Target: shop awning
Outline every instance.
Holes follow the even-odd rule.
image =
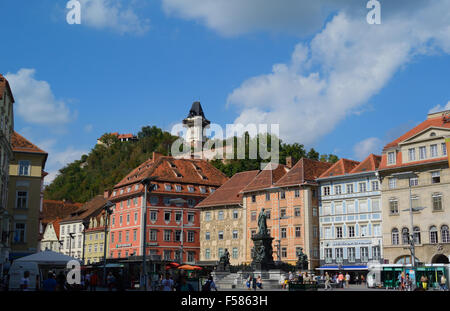
[[[340,267],[336,265],[331,266],[331,265],[329,266],[322,266],[318,268],[315,269],[318,270],[368,270],[368,269],[367,265],[344,265]]]

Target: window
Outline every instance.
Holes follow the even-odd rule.
[[[280,217],[282,218],[286,216],[286,209],[284,208],[283,207],[280,211]]]
[[[430,242],[431,244],[435,244],[438,243],[438,232],[436,227],[435,226],[431,226],[433,227],[430,227]]]
[[[416,159],[416,155],[415,148],[412,148],[408,149],[408,160],[411,161],[415,161]]]
[[[409,237],[410,239],[409,234],[409,229],[407,228],[403,228],[402,231],[402,244],[409,244],[410,242]]]
[[[150,220],[152,221],[156,221],[157,219],[157,211],[150,211]]]
[[[298,198],[299,196],[300,198],[300,193],[299,189],[295,189],[297,190],[294,190],[294,197]]]
[[[353,188],[353,184],[347,184],[346,186],[347,190],[347,194],[348,193],[350,194],[354,192]]]
[[[188,231],[188,242],[193,243],[195,240],[195,232],[193,231]]]
[[[440,172],[438,171],[434,172],[432,172],[432,182],[433,184],[438,183],[440,183]]]
[[[256,195],[252,195],[251,197],[252,199],[252,203],[255,203],[256,201]]]
[[[410,185],[411,187],[416,186],[420,185],[419,184],[419,182],[418,177],[413,177],[415,178],[410,178],[409,181],[410,181]]]
[[[188,206],[193,207],[195,204],[195,200],[193,199],[188,199],[187,202]]]
[[[371,183],[372,187],[372,191],[378,191],[379,189],[379,182],[377,181],[372,181]]]
[[[355,247],[350,247],[348,248],[347,249],[348,256],[348,261],[351,262],[355,262],[355,257],[356,251]]]
[[[380,224],[374,224],[373,227],[373,235],[376,236],[381,236],[381,228]]]
[[[285,199],[285,191],[281,191],[280,195],[281,199]]]
[[[164,250],[163,255],[164,253],[164,260],[169,261],[171,260],[171,250]]]
[[[223,231],[219,231],[218,234],[218,238],[219,240],[223,240],[224,236]]]
[[[194,187],[192,186],[188,186],[188,191],[190,192],[194,192]]]
[[[389,152],[388,155],[388,164],[395,164],[396,162],[395,156],[395,152]]]
[[[134,213],[134,223],[136,224],[138,220],[138,213]]]
[[[325,248],[325,258],[326,262],[331,262],[332,260],[332,248]]]
[[[30,174],[30,161],[26,160],[24,161],[19,161],[19,170],[18,175],[21,176],[29,176]]]
[[[129,239],[129,232],[127,229],[126,234],[126,240],[128,243]]]
[[[431,157],[437,157],[438,155],[438,149],[437,144],[432,144],[434,145],[430,145],[430,153]]]
[[[392,229],[391,233],[392,245],[398,245],[399,243],[399,233],[397,228],[393,228],[395,229]]]
[[[164,230],[164,241],[170,241],[171,239],[171,230]]]
[[[127,202],[127,207],[130,207],[131,205],[131,199],[128,199]]]
[[[133,201],[134,206],[138,206],[138,198],[134,198]]]
[[[441,145],[442,155],[445,156],[447,155],[447,152],[446,143],[441,143]]]
[[[175,235],[174,239],[176,242],[180,242],[181,240],[181,230],[177,230],[175,231]]]
[[[391,198],[389,201],[390,210],[390,214],[393,215],[398,214],[399,212],[398,200],[394,198]]]
[[[367,213],[368,211],[368,201],[366,200],[361,200],[359,203],[359,212],[362,213]]]
[[[115,236],[114,232],[111,232],[111,243],[114,243],[114,238]]]
[[[171,216],[171,212],[166,212],[168,211],[164,212],[164,219],[166,222],[170,221]]]
[[[232,258],[234,259],[238,259],[238,248],[234,247],[232,250]]]
[[[355,237],[355,228],[352,224],[352,226],[348,226],[348,236],[351,237]]]
[[[313,226],[313,236],[314,238],[318,237],[319,234],[317,233],[319,233],[318,226]]]
[[[313,216],[317,216],[318,212],[317,214],[317,208],[315,207],[313,207],[312,212],[313,212]]]
[[[204,187],[200,187],[200,192],[204,194],[205,192],[206,194],[206,188]]]
[[[361,237],[366,237],[368,234],[368,226],[366,225],[360,225],[360,233]]]
[[[210,259],[210,249],[209,248],[205,250],[205,259]]]
[[[216,188],[211,188],[210,186],[209,191],[210,189],[210,193],[214,193],[215,189]]]
[[[182,216],[182,212],[176,212],[175,215],[175,221],[177,222],[181,222]]]
[[[137,230],[133,230],[133,241],[136,241],[137,239]]]
[[[234,230],[232,234],[233,239],[238,239],[238,230]]]
[[[450,240],[449,229],[447,225],[443,225],[441,228],[441,233],[442,243],[450,243]]]
[[[17,243],[24,243],[26,242],[25,237],[26,224],[24,223],[16,223],[15,225],[14,238],[14,242]]]
[[[380,200],[378,199],[372,199],[372,212],[377,212],[381,211],[380,204]]]
[[[336,248],[336,258],[337,262],[342,262],[343,258],[343,248]]]
[[[366,192],[366,183],[359,183],[359,192]]]
[[[181,185],[176,185],[175,187],[177,192],[181,192],[182,188]]]
[[[299,226],[295,227],[295,237],[301,237],[301,228],[302,227]]]
[[[190,262],[194,262],[195,260],[195,252],[189,251],[188,252],[187,257],[187,261]]]
[[[285,247],[284,246],[281,250],[281,256],[284,258],[288,257],[287,256],[287,248]]]
[[[16,208],[19,209],[25,209],[27,208],[27,204],[28,192],[24,191],[17,191]]]
[[[163,200],[164,204],[167,206],[169,206],[171,204],[170,200],[172,200],[168,197],[165,197]]]
[[[224,218],[224,211],[219,211],[218,214],[218,220],[223,220]],[[256,217],[255,218],[256,220]]]
[[[420,147],[419,148],[419,159],[421,160],[426,159],[427,155],[426,152],[426,147],[424,146]]]
[[[395,189],[397,184],[397,179],[395,178],[389,178],[389,189]]]
[[[270,201],[270,192],[266,192],[265,197],[266,195],[266,201]]]
[[[123,216],[121,214],[119,217],[119,223],[121,227],[123,221],[121,220],[123,220]]]
[[[301,209],[299,208],[294,208],[294,216],[296,217],[300,217],[301,215]]]
[[[287,236],[286,228],[281,228],[281,238],[286,238]]]
[[[210,221],[211,219],[211,212],[206,212],[205,215],[205,221]]]
[[[340,215],[344,213],[343,207],[342,203],[336,203],[335,208],[335,213],[336,215]]]
[[[256,221],[256,213],[257,212],[253,211],[251,213],[251,221]]]
[[[342,190],[341,185],[337,185],[336,187],[335,185],[335,194],[338,195],[342,193]]]
[[[411,198],[411,203],[413,210],[418,208],[419,206],[419,196],[415,195],[412,195]]]
[[[130,214],[127,214],[127,226],[130,222]]]
[[[121,243],[122,241],[122,232],[119,232],[118,237],[118,242]]]
[[[325,234],[325,239],[330,239],[331,237],[331,227],[326,227],[324,228]]]
[[[165,190],[167,191],[171,191],[172,190],[172,186],[169,184],[165,184]]]
[[[205,232],[205,240],[210,240],[210,232]]]
[[[380,246],[373,246],[372,249],[372,255],[373,259],[378,260],[381,258],[381,251]]]
[[[324,187],[323,186],[324,194],[325,196],[330,195],[330,187],[328,186]]]
[[[369,255],[368,248],[369,247],[362,247],[360,248],[361,260],[363,262],[367,262],[368,260]]]
[[[340,227],[336,227],[336,238],[342,238],[343,236],[343,232],[342,227],[338,226]]]
[[[420,229],[419,227],[414,227],[413,231],[414,239],[414,243],[417,244],[421,244],[421,240]]]
[[[158,197],[154,197],[154,196],[150,198],[150,201],[151,205],[157,205],[159,201]]]
[[[191,213],[188,213],[187,216],[187,220],[189,224],[195,223],[194,222],[195,218],[195,214]]]
[[[233,219],[238,219],[239,218],[239,214],[238,210],[233,210]],[[268,218],[270,218],[269,216]]]

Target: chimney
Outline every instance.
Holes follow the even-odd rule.
[[[110,197],[111,193],[111,191],[109,190],[105,190],[104,193],[104,198],[107,199]]]
[[[292,166],[293,161],[292,156],[288,156],[287,158],[286,156],[286,165],[289,169],[293,167]]]
[[[159,158],[163,156],[163,154],[157,152],[153,152],[152,158],[153,162],[154,162],[159,159]]]

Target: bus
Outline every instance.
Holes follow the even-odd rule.
[[[373,288],[399,289],[400,283],[398,277],[402,272],[406,275],[408,273],[412,281],[415,283],[416,287],[421,287],[420,280],[423,275],[426,275],[428,279],[428,289],[439,289],[441,276],[445,275],[447,282],[447,288],[449,287],[450,271],[450,264],[426,264],[418,266],[414,268],[409,264],[372,264],[368,266],[369,271],[367,275],[367,286]]]

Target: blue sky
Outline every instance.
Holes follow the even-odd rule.
[[[54,177],[58,169],[88,152],[104,132],[137,133],[143,125],[155,125],[167,130],[186,116],[193,101],[200,100],[208,119],[221,125],[238,122],[280,123],[282,140],[302,143],[323,153],[335,153],[341,157],[360,159],[371,152],[380,153],[383,145],[424,119],[431,109],[443,109],[450,100],[450,33],[450,3],[446,0],[424,7],[401,7],[382,0],[382,25],[367,25],[365,18],[365,1],[331,2],[326,0],[314,2],[285,0],[275,1],[216,1],[207,5],[205,0],[129,0],[82,0],[82,25],[70,25],[66,23],[65,1],[50,1],[5,0],[0,2],[2,41],[0,52],[0,72],[10,80],[16,98],[15,111],[15,130],[50,153],[46,169]]]

